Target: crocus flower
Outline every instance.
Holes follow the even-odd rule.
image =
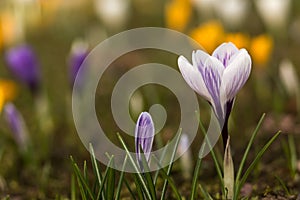
[[[210,21],[209,21],[200,25],[196,28],[191,31],[190,36],[200,44],[206,51],[210,53],[213,52],[214,49],[223,42],[224,35],[225,33],[224,28],[220,22],[218,21],[212,20]]]
[[[204,51],[198,50],[192,54],[192,64],[190,64],[186,58],[181,55],[178,59],[178,65],[183,77],[190,87],[209,102],[212,107],[222,129],[222,133],[224,148],[227,141],[228,135],[227,125],[229,116],[231,112],[234,101],[238,91],[241,89],[249,77],[251,69],[251,57],[245,49],[238,49],[233,43],[222,43],[212,54],[211,56]]]
[[[145,156],[146,161],[149,162],[150,156],[150,155],[152,148],[154,137],[155,132],[154,125],[151,115],[147,112],[142,112],[139,117],[136,124],[135,133],[135,138],[136,158],[138,163],[142,171],[143,171],[142,157],[141,150],[142,150]]]
[[[258,12],[260,15],[265,24],[270,28],[274,30],[280,30],[284,29],[284,28],[287,23],[290,12],[291,6],[291,0],[257,0],[253,1],[255,2]]]
[[[69,58],[68,62],[69,61],[70,76],[70,80],[72,87],[74,83],[76,78],[76,77],[81,65],[88,54],[88,44],[82,41],[75,40],[72,45],[70,54]]]
[[[26,150],[28,143],[28,131],[23,118],[22,116],[12,103],[7,103],[4,108],[4,115],[7,122],[12,132],[14,138],[16,142],[22,150]]]
[[[28,86],[32,92],[34,92],[38,89],[40,82],[40,77],[39,64],[36,55],[33,51],[31,47],[27,45],[21,45],[12,48],[7,52],[6,53],[5,58],[8,66],[12,73],[23,82],[28,85]]]
[[[106,27],[114,30],[123,27],[126,23],[129,17],[130,0],[94,0],[95,7],[97,16],[100,18]]]
[[[289,59],[282,60],[279,66],[279,76],[283,84],[283,85],[290,96],[296,95],[298,94],[299,86],[299,82],[298,78],[297,73],[293,64]]]
[[[245,18],[248,12],[247,12],[249,7],[249,3],[248,1],[234,0],[215,0],[215,2],[214,6],[216,10],[216,14],[225,22],[225,24],[233,28],[239,27],[244,21]]]
[[[188,23],[191,16],[192,10],[191,4],[189,0],[172,0],[171,2],[167,3],[165,10],[165,16],[166,26],[171,29],[173,29],[179,31],[184,31]]]

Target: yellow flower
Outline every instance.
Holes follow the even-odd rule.
[[[15,15],[7,10],[8,11],[3,11],[0,16],[0,23],[1,29],[0,27],[1,32],[2,40],[3,45],[10,45],[18,41],[22,40],[23,34],[22,24],[20,23],[20,19],[18,22]]]
[[[8,80],[0,79],[0,113],[2,110],[3,106],[6,102],[14,100],[16,96],[17,92],[17,88],[16,84],[12,81]]]
[[[166,5],[165,11],[165,15],[166,27],[180,31],[184,31],[190,19],[192,10],[191,5],[189,0],[172,0],[171,2]]]
[[[252,39],[250,46],[250,53],[253,59],[254,63],[255,63],[262,66],[266,65],[269,60],[271,54],[273,49],[274,43],[272,37],[266,34],[262,34]]]
[[[231,42],[235,44],[237,48],[248,48],[250,40],[250,37],[247,35],[243,33],[230,33],[226,34],[225,38],[225,42]]]
[[[224,31],[223,27],[221,23],[217,21],[210,21],[201,25],[195,29],[190,33],[190,36],[200,44],[208,53],[212,53],[215,48],[219,45],[221,44],[224,39]]]

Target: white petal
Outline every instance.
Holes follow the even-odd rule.
[[[222,79],[221,90],[221,101],[224,105],[228,100],[232,100],[236,95],[237,93],[243,86],[248,79],[251,71],[251,60],[250,56],[246,50],[245,49],[241,49],[237,55],[228,66],[224,71]]]
[[[178,59],[178,65],[181,73],[183,77],[189,86],[200,95],[203,96],[206,100],[210,101],[211,99],[211,98],[206,87],[201,74],[198,70],[191,65],[184,56],[180,56]]]
[[[221,108],[220,99],[220,89],[222,81],[222,77],[224,69],[224,68],[221,62],[217,59],[216,58],[211,56],[206,60],[203,74],[204,76],[204,82],[212,100],[211,102],[216,114],[219,118],[224,116]]]
[[[230,64],[231,61],[233,56],[239,51],[238,49],[233,43],[229,42],[230,43],[224,43],[217,47],[213,53],[212,56],[216,58],[226,67]]]
[[[192,55],[192,62],[193,66],[197,69],[202,73],[202,71],[204,67],[205,61],[211,56],[205,52],[201,50],[197,50],[196,52],[194,51]]]

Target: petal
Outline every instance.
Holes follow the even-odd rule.
[[[230,43],[224,43],[220,45],[220,46],[216,48],[212,55],[212,56],[216,58],[222,63],[225,68],[229,65],[232,59],[231,58],[239,51],[238,49],[233,43],[229,42]]]
[[[210,101],[211,99],[210,95],[207,89],[202,76],[200,72],[194,67],[190,64],[184,56],[180,56],[178,59],[178,65],[181,73],[183,77],[189,86],[200,95],[204,97],[206,100]]]
[[[146,112],[142,112],[139,117],[136,124],[135,133],[135,145],[137,157],[138,162],[139,161],[141,161],[141,155],[140,148],[142,149],[145,155],[146,160],[149,161],[150,154],[152,149],[152,146],[154,138],[154,133],[155,135],[154,128],[154,124],[150,114]]]
[[[250,56],[246,50],[245,49],[241,49],[237,55],[228,66],[224,71],[222,79],[221,92],[222,103],[226,103],[227,101],[231,100],[235,97],[237,93],[243,86],[248,79],[251,71],[251,60]]]
[[[192,56],[192,60],[193,62],[192,63],[194,67],[200,71],[201,74],[203,71],[204,66],[205,62],[210,56],[210,55],[205,52],[201,50],[197,50],[196,52],[193,52]]]
[[[215,58],[214,57],[210,57],[210,58],[206,60],[205,65],[203,76],[204,81],[207,89],[209,93],[212,98],[211,102],[214,108],[215,112],[218,117],[223,117],[223,115],[220,103],[220,89],[222,77],[224,69],[221,62]]]

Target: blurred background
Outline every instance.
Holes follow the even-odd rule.
[[[72,86],[80,65],[86,56],[98,43],[115,34],[129,29],[148,26],[169,28],[185,33],[197,41],[210,54],[221,43],[231,41],[239,48],[246,48],[252,57],[252,72],[248,82],[238,95],[230,122],[230,131],[232,135],[233,156],[239,161],[239,152],[244,149],[251,132],[254,128],[262,113],[267,113],[257,145],[262,144],[279,129],[284,133],[264,161],[265,165],[270,164],[271,169],[284,169],[280,175],[289,170],[295,176],[297,169],[297,159],[293,159],[291,166],[287,166],[285,159],[289,159],[289,155],[297,155],[300,129],[299,118],[300,105],[299,86],[300,60],[300,1],[294,0],[72,0],[0,0],[0,108],[1,112],[0,129],[0,197],[4,197],[8,194],[16,199],[29,198],[40,198],[69,197],[70,179],[72,172],[69,156],[73,155],[80,163],[90,156],[79,140],[72,120],[71,103]],[[127,71],[137,65],[152,62],[164,63],[177,69],[177,56],[150,49],[131,52],[117,59],[105,73],[99,84],[103,84],[96,96],[96,110],[105,110],[98,113],[99,121],[106,131],[113,134],[119,131],[109,110],[111,93],[116,82]],[[164,87],[147,85],[136,91],[131,100],[130,111],[135,121],[141,111],[147,110],[153,103],[161,103],[166,109],[169,116],[161,134],[162,142],[167,142],[173,135],[177,128],[180,117],[179,105],[173,93]],[[209,106],[203,99],[199,98],[201,113],[204,124],[209,120]],[[200,140],[194,140],[192,148],[193,156],[197,155]],[[293,178],[291,184],[300,184]],[[273,157],[279,153],[283,158]]]

